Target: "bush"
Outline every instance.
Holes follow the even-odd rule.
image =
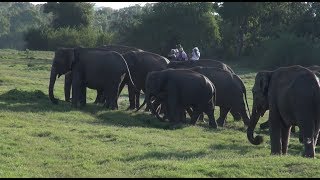
[[[275,68],[284,66],[297,65],[307,66],[316,64],[318,59],[320,58],[320,49],[318,45],[312,43],[305,38],[297,36],[291,33],[281,33],[278,38],[268,40],[262,43],[262,44],[254,53],[254,58],[256,61],[251,64],[257,66],[261,68]]]
[[[26,43],[26,48],[32,50],[48,50],[48,34],[50,30],[49,28],[38,28],[40,29],[30,28],[24,35],[24,39]]]
[[[55,30],[51,28],[46,28],[42,30],[40,29],[32,29],[26,33],[25,38],[27,42],[27,48],[34,50],[54,50],[60,47],[74,47],[78,46],[85,47],[96,47],[105,44],[110,44],[114,35],[101,32],[95,29],[89,28],[74,29],[69,27],[67,28],[59,28]]]

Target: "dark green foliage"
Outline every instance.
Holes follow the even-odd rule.
[[[259,47],[255,53],[253,64],[254,66],[258,66],[262,68],[267,68],[272,69],[283,66],[288,66],[297,64],[305,66],[309,66],[319,63],[320,51],[319,45],[318,48],[307,39],[299,37],[292,33],[281,33],[278,38],[274,38],[263,42],[261,47]]]
[[[132,27],[137,27],[129,34],[127,34],[129,42],[134,42],[137,46],[150,51],[165,55],[167,55],[171,48],[174,48],[176,44],[181,43],[187,53],[191,53],[191,49],[196,46],[200,47],[203,57],[213,52],[219,46],[220,40],[219,28],[215,17],[212,3],[202,2],[162,2],[160,3],[153,4],[150,11],[146,11],[142,16],[141,23]]]
[[[7,3],[1,3],[0,6],[0,48],[4,48],[23,49],[25,48],[25,44],[24,40],[23,35],[28,29],[33,28],[39,28],[39,27],[49,23],[50,16],[46,16],[42,13],[41,6],[35,6],[28,2],[19,3],[15,2],[9,2]]]
[[[102,32],[98,32],[97,30],[90,28],[83,28],[79,30],[74,29],[70,28],[60,28],[55,30],[51,28],[43,28],[45,29],[40,29],[29,31],[26,37],[26,41],[28,42],[27,46],[29,49],[48,50],[54,50],[60,47],[73,47],[77,46],[88,47],[94,47],[99,46],[110,43],[112,39],[112,35],[107,34]]]
[[[52,11],[53,16],[53,20],[51,26],[54,28],[62,28],[69,27],[73,28],[88,27],[92,21],[93,15],[93,5],[92,3],[80,2],[49,2],[44,5],[44,13],[51,13]]]

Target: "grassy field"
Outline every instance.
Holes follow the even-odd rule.
[[[208,124],[203,122],[198,122],[196,126],[186,125],[173,130],[168,123],[160,122],[155,118],[144,112],[136,113],[124,110],[128,107],[127,90],[123,91],[119,101],[120,110],[114,111],[107,111],[99,105],[92,104],[97,93],[91,89],[87,91],[87,106],[82,109],[73,109],[69,103],[64,102],[63,88],[64,76],[57,80],[55,88],[55,96],[60,99],[59,105],[53,105],[48,98],[48,86],[53,52],[31,51],[0,50],[0,173],[0,177],[320,177],[320,151],[316,149],[317,159],[310,159],[302,158],[303,146],[299,142],[296,134],[291,134],[288,156],[271,156],[268,131],[260,131],[258,125],[255,132],[264,135],[264,143],[257,146],[251,145],[246,137],[246,129],[241,121],[235,122],[229,113],[225,128],[209,129]],[[252,105],[252,98],[251,89],[253,85],[256,71],[240,66],[229,64],[241,77],[246,85],[250,110]],[[258,123],[265,122],[268,116],[268,112]],[[215,117],[218,117],[219,108],[216,108]]]

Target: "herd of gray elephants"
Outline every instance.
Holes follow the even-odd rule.
[[[86,103],[86,88],[97,90],[97,95],[95,103],[102,103],[104,107],[113,110],[118,108],[118,98],[123,88],[127,85],[130,105],[127,109],[137,111],[146,105],[145,111],[149,111],[161,121],[168,121],[172,123],[186,123],[186,112],[192,119],[188,122],[193,125],[200,119],[203,119],[203,113],[207,114],[209,121],[209,127],[214,128],[225,125],[226,116],[229,110],[235,120],[242,120],[247,128],[247,137],[250,143],[256,145],[261,144],[263,140],[262,136],[254,136],[254,130],[259,119],[269,109],[269,117],[267,122],[261,124],[259,128],[269,128],[271,147],[271,154],[287,154],[291,127],[299,126],[299,141],[304,144],[304,157],[314,157],[318,138],[320,123],[320,88],[319,77],[320,66],[303,67],[299,65],[278,68],[272,71],[261,71],[256,74],[254,85],[252,89],[253,101],[251,116],[247,101],[245,85],[239,76],[226,64],[216,60],[208,59],[202,59],[195,61],[174,61],[155,53],[145,51],[137,48],[118,45],[106,45],[98,48],[85,48],[81,47],[56,49],[51,69],[49,88],[49,97],[52,103],[57,104],[58,100],[54,97],[53,90],[57,76],[65,75],[65,82],[64,86],[65,100],[71,102],[73,107],[83,107]],[[214,115],[215,105],[220,107],[220,115],[216,122]],[[143,104],[139,102],[141,91],[143,91],[145,98]],[[72,98],[70,98],[71,86],[72,88]]]

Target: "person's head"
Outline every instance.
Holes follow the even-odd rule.
[[[182,52],[183,50],[183,46],[182,48],[181,44],[179,44],[175,47],[180,51],[178,52]]]
[[[193,50],[195,52],[199,52],[199,51],[198,47],[194,47]]]

